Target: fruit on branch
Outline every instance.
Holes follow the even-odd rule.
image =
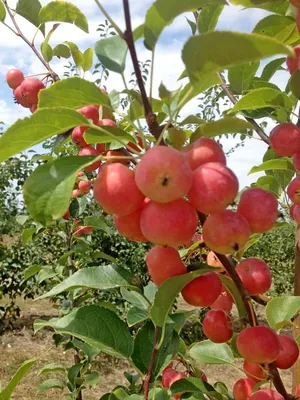
[[[31,113],[34,113],[37,109],[37,104],[33,104],[30,108]]]
[[[98,119],[97,125],[100,126],[108,126],[112,127],[117,128],[117,124],[112,120],[110,119],[100,119],[99,121]]]
[[[288,196],[292,202],[296,205],[300,205],[300,176],[295,177],[290,183],[287,188],[287,192]]]
[[[116,228],[121,235],[125,237],[130,241],[147,242],[147,240],[144,236],[141,230],[140,223],[141,214],[145,205],[149,201],[146,198],[141,208],[137,209],[133,213],[123,216],[118,215],[114,215],[114,223]]]
[[[84,235],[89,235],[93,233],[93,229],[92,227],[82,226],[78,226],[74,228],[73,232],[73,236],[78,237]]]
[[[294,204],[292,204],[289,208],[289,212],[291,217],[294,218],[293,214],[295,209],[297,206]]]
[[[23,106],[23,107],[28,108],[32,107],[33,105],[38,103],[38,94],[40,90],[45,89],[45,86],[42,81],[36,78],[25,78],[23,82],[21,84],[16,90],[19,88],[19,93],[21,97],[21,101],[18,102]]]
[[[233,304],[233,299],[231,295],[225,290],[226,291],[222,291],[218,298],[216,299],[214,303],[210,305],[210,308],[213,309],[223,310],[228,313],[231,311]]]
[[[232,171],[221,163],[211,162],[212,163],[207,163],[200,166],[194,171],[192,185],[188,193],[188,197],[191,203],[198,211],[207,214],[222,212],[229,204],[233,202],[238,192],[238,179]]]
[[[213,342],[218,343],[224,343],[231,339],[232,335],[233,335],[232,320],[224,310],[210,310],[205,316],[203,320],[203,331],[206,337]]]
[[[298,205],[293,205],[290,210],[291,211],[291,215],[293,219],[294,219],[297,224],[300,224],[300,206]]]
[[[182,372],[178,372],[172,368],[168,367],[163,371],[162,376],[162,384],[163,388],[169,389],[172,384],[178,380],[182,379],[186,377],[184,373]],[[183,393],[179,393],[173,396],[176,399],[180,399],[180,398]]]
[[[209,272],[196,278],[183,288],[182,292],[181,292],[184,299],[187,303],[194,306],[203,307],[207,307],[214,303],[221,293],[222,289],[222,284],[220,279],[218,275],[213,272]]]
[[[274,390],[270,389],[261,389],[257,391],[251,396],[250,400],[284,400],[284,398],[281,394]]]
[[[111,150],[106,153],[106,162],[109,163],[113,163],[118,162],[123,164],[126,165],[130,164],[130,160],[128,159],[120,159],[117,157],[124,157],[125,155],[122,151],[118,150]]]
[[[278,203],[276,197],[270,192],[264,189],[260,188],[249,188],[242,193],[239,203],[238,207],[237,212],[245,218],[249,224],[252,232],[255,233],[262,233],[272,229],[277,219],[278,215]]]
[[[268,375],[267,370],[266,371],[267,366],[265,367],[263,367],[259,364],[250,362],[244,359],[243,368],[247,376],[253,380],[256,380],[254,381],[259,382],[266,379]]]
[[[280,351],[280,342],[277,335],[275,331],[268,327],[262,326],[254,326],[242,330],[239,334],[237,338],[237,348],[242,357],[246,360],[255,363],[262,364],[266,363],[270,363],[276,360],[279,355]]]
[[[300,151],[300,129],[294,124],[289,122],[287,123],[282,123],[278,125],[271,131],[270,136],[270,145],[274,152],[279,156],[286,156],[291,157],[296,153]]]
[[[296,45],[294,48],[295,53],[295,57],[289,56],[287,56],[286,61],[287,66],[290,73],[292,75],[299,69],[300,65],[299,61],[300,57],[300,45]]]
[[[186,140],[186,136],[185,132],[181,129],[175,128],[177,127],[173,127],[168,129],[168,139],[172,147],[178,150],[181,150],[184,145]]]
[[[118,163],[114,163],[112,164],[104,164],[99,170],[99,172],[94,184],[94,197],[106,213],[116,214],[122,216],[130,214],[142,207],[145,198],[136,185],[135,181],[134,172],[122,164]]]
[[[145,206],[141,216],[141,229],[145,237],[151,242],[155,244],[162,245],[179,246],[184,244],[191,240],[197,228],[198,222],[198,217],[195,209],[191,205],[190,203],[183,199],[179,199],[168,203],[158,203],[151,201]]]
[[[262,294],[269,290],[271,286],[271,281],[272,281],[270,268],[264,261],[254,257],[250,257],[243,260],[237,265],[236,270],[244,286],[250,295],[257,295]]]
[[[98,154],[104,154],[106,152],[106,148],[104,143],[97,143],[95,147]]]
[[[70,215],[69,208],[62,217],[63,219],[67,220],[72,219],[71,214]]]
[[[294,154],[292,158],[292,161],[294,166],[296,170],[300,171],[300,152],[298,152]]]
[[[215,141],[209,138],[202,137],[198,139],[190,145],[185,149],[184,153],[192,169],[193,170],[197,169],[200,165],[211,162],[218,162],[222,164],[226,165],[226,158],[224,153],[220,145]]]
[[[156,202],[163,203],[167,203],[178,199],[187,194],[192,184],[193,175],[188,163],[182,153],[177,150],[164,146],[155,146],[146,152],[139,164],[137,165],[135,177],[137,185],[143,194],[147,197]]]
[[[90,181],[80,181],[78,184],[78,190],[83,194],[88,194],[91,189],[92,185],[92,182]]]
[[[93,105],[89,105],[76,110],[78,112],[87,118],[87,119],[92,120],[93,124],[98,124],[99,116],[99,112],[97,107]]]
[[[148,269],[149,274],[153,282],[158,286],[159,286],[167,279],[171,277],[181,275],[187,272],[186,268],[180,257],[179,252],[173,247],[154,246],[149,252],[146,257],[146,262]]]
[[[279,355],[275,361],[275,366],[276,364],[277,368],[284,369],[288,369],[292,367],[296,362],[299,356],[299,348],[295,340],[291,337],[287,335],[278,335],[278,337],[280,344],[280,351]]]
[[[249,400],[251,397],[256,381],[250,378],[242,378],[235,382],[233,389],[233,392],[234,400]]]
[[[13,89],[16,89],[24,80],[24,74],[18,69],[10,69],[6,74],[6,81],[9,87]]]
[[[75,198],[76,198],[82,195],[81,191],[78,189],[74,189],[72,192],[72,197]]]
[[[141,152],[141,149],[144,149],[143,140],[139,133],[140,132],[134,132],[135,136],[136,135],[138,143],[138,145],[132,142],[129,142],[126,147],[129,152],[133,150],[132,149],[139,153]]]
[[[79,153],[77,154],[80,156],[97,156],[99,155],[97,151],[93,147],[88,145],[80,149]],[[102,163],[101,160],[99,160],[85,167],[84,168],[85,171],[90,172],[94,171],[95,170],[100,167],[101,163]]]
[[[216,214],[212,214],[208,217],[203,226],[203,239],[207,247],[216,252],[222,254],[233,254],[244,247],[248,240],[251,233],[249,224],[242,216],[235,212],[230,210],[224,210],[224,211]]]
[[[83,136],[84,132],[89,128],[87,127],[82,126],[78,126],[74,128],[72,132],[72,139],[73,143],[81,147],[85,147],[88,146]]]

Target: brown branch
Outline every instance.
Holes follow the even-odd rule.
[[[253,300],[257,303],[261,305],[266,306],[271,299],[269,297],[262,295],[252,295],[251,298]]]
[[[157,327],[156,326],[154,333],[153,349],[151,355],[150,361],[147,374],[144,380],[144,400],[148,400],[149,390],[151,378],[155,360],[158,350],[156,346],[158,339],[159,332],[159,328]]]

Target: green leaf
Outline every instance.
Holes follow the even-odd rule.
[[[45,29],[44,24],[40,27],[39,14],[40,11],[42,7],[39,1],[40,0],[18,0],[18,2],[16,8],[16,13],[20,15],[35,26],[40,28],[40,29],[43,34],[45,34]]]
[[[99,251],[95,251],[92,255],[93,258],[100,258],[105,259],[113,263],[117,261],[115,258],[109,255],[104,253],[104,252]]]
[[[202,33],[214,31],[218,22],[220,16],[224,8],[224,4],[213,4],[203,7],[201,10],[198,17],[198,29],[200,33]]]
[[[300,98],[300,70],[298,70],[291,76],[290,83],[290,88],[293,95],[299,100]]]
[[[32,367],[37,361],[37,359],[33,359],[25,361],[22,365],[21,365],[8,384],[0,393],[0,396],[1,400],[9,400],[11,399],[11,395],[16,386],[18,385],[21,380],[29,371]]]
[[[54,22],[64,22],[73,24],[85,32],[89,34],[88,22],[85,16],[74,4],[64,1],[55,0],[49,3],[40,10],[39,15],[39,23]]]
[[[32,265],[24,270],[24,282],[36,274],[41,270],[41,267],[38,265]]]
[[[189,354],[193,359],[203,364],[234,364],[234,357],[232,351],[228,345],[224,343],[214,343],[209,340],[204,340],[203,342],[197,343],[190,348]]]
[[[88,120],[83,116],[75,111],[64,108],[45,109],[36,111],[31,117],[19,120],[9,127],[0,137],[0,162],[1,162],[20,152],[29,148],[51,137],[65,132],[79,125],[89,125]]]
[[[296,23],[294,19],[290,17],[283,16],[277,15],[269,15],[258,22],[253,31],[255,33],[272,37],[281,42],[285,44],[291,44],[295,42],[299,37],[299,35],[296,27]]]
[[[268,175],[260,177],[254,185],[255,187],[259,187],[270,191],[274,193],[277,197],[278,196],[282,193],[281,192],[280,186],[278,182],[274,177],[270,175]]]
[[[93,62],[93,55],[94,53],[93,48],[88,48],[83,54],[83,61],[82,68],[84,72],[88,71],[92,68]]]
[[[269,81],[278,70],[282,69],[282,65],[286,60],[286,58],[275,58],[277,59],[273,60],[267,64],[265,66],[263,70],[261,75],[261,79],[265,81]]]
[[[172,392],[173,396],[174,394],[183,393],[190,393],[205,394],[209,396],[210,399],[211,397],[215,399],[222,400],[223,398],[221,394],[217,393],[213,386],[201,380],[202,379],[191,377],[193,378],[186,378],[176,381],[172,384],[170,388]]]
[[[87,216],[89,217],[85,217],[84,222],[84,226],[87,226],[92,227],[96,229],[101,230],[105,232],[110,235],[111,234],[111,230],[104,220],[103,219],[91,216]]]
[[[43,267],[42,267],[37,276],[37,283],[40,284],[44,281],[50,279],[59,275],[59,272],[55,271],[52,266],[45,266]]]
[[[53,51],[51,46],[45,41],[41,44],[41,51],[43,56],[46,61],[46,62],[50,62],[52,60],[53,56]]]
[[[230,0],[231,3],[235,5],[240,5],[246,8],[258,8],[272,12],[278,14],[285,15],[286,12],[290,4],[286,1],[278,0],[271,0],[273,1],[267,0]]]
[[[39,392],[43,392],[50,389],[58,389],[63,390],[64,388],[64,383],[58,379],[48,379],[40,384],[37,391]]]
[[[163,327],[172,306],[177,296],[182,289],[189,283],[194,279],[204,274],[213,270],[212,268],[204,268],[182,275],[173,277],[166,280],[162,284],[158,289],[155,295],[154,303],[150,310],[151,318],[156,326]]]
[[[48,364],[44,366],[39,370],[38,374],[40,377],[40,375],[52,372],[65,372],[65,367],[63,365],[55,363],[51,363],[53,364]]]
[[[30,217],[27,215],[20,215],[22,214],[16,216],[16,222],[21,225],[24,225],[28,219]]]
[[[131,327],[137,324],[138,323],[142,322],[149,318],[149,313],[135,306],[134,306],[129,309],[129,310],[126,317],[128,326]]]
[[[266,309],[266,316],[268,323],[273,330],[278,330],[285,326],[289,324],[292,317],[294,317],[300,308],[300,297],[296,296],[287,296],[285,297],[277,297],[268,302]]]
[[[135,366],[138,367],[141,372],[147,373],[154,345],[154,339],[155,329],[151,321],[147,321],[142,328],[140,328],[135,338],[134,345],[134,349],[132,355],[132,360]],[[160,373],[164,367],[168,365],[178,351],[179,345],[179,336],[169,325],[167,327],[164,340],[162,345],[156,354],[151,377],[152,382]]]
[[[92,128],[85,131],[84,136],[85,141],[89,144],[102,143],[109,143],[115,141],[125,145],[129,142],[135,142],[135,138],[125,131],[119,128],[107,126],[100,126],[101,131]]]
[[[236,65],[244,64],[248,62],[252,62],[278,54],[282,54],[293,55],[293,51],[290,47],[286,46],[272,38],[256,34],[243,33],[226,31],[216,31],[207,33],[197,36],[191,37],[186,43],[182,52],[182,58],[190,78],[193,83],[203,79],[203,76],[218,72]]]
[[[191,124],[194,124],[199,125],[204,123],[205,121],[202,119],[194,115],[189,115],[189,116],[184,119],[184,120],[179,123],[180,126]]]
[[[62,80],[55,83],[45,90],[41,91],[39,97],[39,108],[52,107],[66,107],[76,109],[92,104],[103,105],[101,106],[110,107],[110,102],[108,96],[100,91],[98,87],[92,82],[87,81],[81,78],[75,77]],[[83,125],[79,123],[76,125]]]
[[[210,4],[226,4],[226,0],[187,0],[183,1],[173,0],[156,0],[148,10],[146,14],[144,30],[145,44],[149,50],[153,50],[160,35],[166,26],[170,25],[176,17],[185,12],[197,10],[197,9]]]
[[[280,158],[276,159],[272,159],[264,162],[258,166],[256,166],[252,167],[248,174],[248,175],[259,172],[270,170],[284,170],[295,171],[295,169],[293,165],[289,159],[287,158]]]
[[[96,386],[100,379],[100,375],[98,371],[93,371],[84,375],[85,383],[92,387]]]
[[[191,28],[193,36],[194,34],[195,36],[195,34],[197,30],[197,26],[195,22],[193,21],[192,21],[186,17],[185,17],[188,23]]]
[[[232,91],[238,94],[242,93],[249,88],[256,73],[259,67],[260,63],[258,62],[252,62],[239,66],[232,67],[228,71],[228,79],[231,86]]]
[[[44,225],[63,216],[68,208],[70,199],[77,175],[75,174],[94,161],[95,156],[71,156],[67,157],[62,157],[46,164],[40,166],[34,170],[23,186],[23,195],[28,210],[31,216],[38,222]]]
[[[87,288],[100,290],[104,290],[122,287],[137,289],[132,282],[132,277],[128,271],[117,266],[111,265],[104,265],[96,267],[90,267],[84,268],[76,272],[72,275],[46,293],[38,298],[41,299],[55,296],[63,292],[73,290],[77,288]]]
[[[95,52],[98,58],[105,68],[111,71],[121,74],[125,71],[125,64],[128,48],[127,44],[124,39],[117,35],[97,41],[95,48]]]
[[[74,336],[91,346],[110,355],[118,357],[127,358],[131,356],[133,349],[133,339],[125,323],[112,311],[105,308],[94,305],[89,305],[72,311],[67,315],[61,318],[55,318],[48,321],[42,320],[36,320],[34,324],[35,332],[44,327],[51,326],[58,334],[65,334]]]
[[[200,125],[197,129],[192,135],[192,141],[197,138],[203,136],[213,138],[211,137],[219,136],[224,134],[228,134],[241,133],[246,129],[253,129],[253,126],[248,122],[244,120],[236,118],[228,117],[219,120],[206,123]]]
[[[240,318],[247,317],[247,312],[244,305],[243,299],[242,299],[239,291],[233,281],[229,278],[221,274],[219,276],[223,284],[228,291],[229,291],[233,298],[238,311],[238,313]]]
[[[3,22],[5,21],[6,15],[6,10],[4,5],[2,1],[0,3],[0,21]]]
[[[31,241],[32,241],[32,237],[35,232],[36,234],[36,228],[27,228],[29,229],[25,229],[22,233],[22,245],[25,246]]]
[[[259,88],[251,91],[242,97],[234,106],[228,113],[230,114],[235,113],[242,110],[256,110],[262,108],[268,107],[275,108],[288,108],[292,109],[292,103],[290,99],[286,94],[281,91],[270,88]]]
[[[150,303],[147,300],[143,295],[136,291],[130,290],[128,290],[123,287],[121,289],[121,294],[124,299],[135,306],[144,310],[148,310],[149,308]]]
[[[63,44],[60,44],[53,48],[53,56],[57,56],[59,58],[69,58],[71,54],[70,51],[69,47]]]
[[[79,50],[78,46],[75,43],[68,41],[63,42],[69,47],[71,54],[75,64],[78,68],[82,67],[84,59],[83,58],[83,53]]]

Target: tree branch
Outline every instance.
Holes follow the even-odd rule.
[[[144,400],[148,400],[148,398],[150,383],[153,369],[155,360],[158,350],[156,347],[157,341],[158,341],[159,329],[160,328],[156,327],[154,333],[154,337],[153,348],[147,374],[144,381]]]

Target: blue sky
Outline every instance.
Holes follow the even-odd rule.
[[[8,69],[14,67],[21,68],[26,75],[44,72],[43,66],[21,39],[15,36],[4,26],[0,24],[0,120],[10,125],[18,118],[22,118],[30,114],[28,110],[14,104],[12,94],[5,82],[5,74]],[[162,81],[168,89],[176,89],[179,85],[177,79],[184,69],[181,59],[181,48],[192,32],[183,15],[175,20],[173,24],[164,31],[160,39],[156,54],[155,68],[154,95],[157,95],[157,88]],[[91,46],[92,48],[100,36],[96,31],[98,24],[104,22],[104,17],[93,0],[73,0],[72,2],[79,7],[89,20],[90,33],[86,34],[74,26],[67,24],[58,28],[53,35],[50,42],[53,46],[66,40],[75,42],[82,51]],[[241,188],[257,179],[257,175],[246,176],[252,165],[259,164],[266,149],[266,145],[256,140],[248,140],[245,147],[234,152],[228,159],[228,164],[238,176]],[[242,10],[238,7],[226,6],[217,27],[218,30],[228,30],[233,29],[237,31],[251,32],[258,21],[268,13],[258,9]],[[152,3],[152,0],[130,0],[133,27],[136,27],[143,22],[145,12]],[[100,0],[103,5],[120,27],[124,28],[122,0]],[[107,84],[108,90],[116,89],[123,90],[123,85],[121,79],[117,74],[111,73]],[[21,28],[29,39],[33,37],[35,30],[29,23],[20,17],[18,21]],[[151,54],[143,46],[141,41],[137,46],[139,58],[142,62],[150,58]],[[287,73],[280,72],[275,77],[275,83],[283,88],[288,78]],[[56,61],[52,63],[53,68],[58,74],[62,74],[65,61]],[[184,111],[185,115],[197,112],[197,102],[193,101]],[[125,74],[128,82],[132,69],[131,62],[128,58]],[[230,149],[234,143],[234,139],[221,141],[226,149]],[[36,41],[39,46],[43,36],[38,35]],[[17,0],[9,0],[9,4],[13,7]],[[94,79],[89,72],[85,78]],[[192,14],[186,14],[188,18],[193,19]],[[49,1],[41,0],[43,5]]]

